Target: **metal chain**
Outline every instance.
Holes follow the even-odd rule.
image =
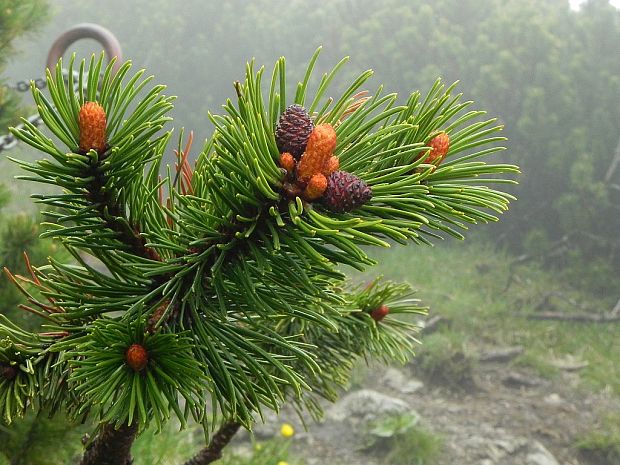
[[[19,92],[27,92],[30,88],[30,81],[26,81],[22,80],[17,82],[15,86],[6,85],[9,88],[15,90]],[[38,89],[42,89],[46,87],[46,83],[45,78],[38,78],[34,80],[35,87]]]
[[[0,152],[14,148],[18,144],[18,139],[12,134],[10,133],[5,135],[0,135]],[[31,124],[37,127],[41,125],[43,121],[39,114],[34,114],[25,119]],[[17,82],[17,91],[24,92],[30,89],[30,84],[23,81]],[[34,79],[34,84],[37,89],[42,89],[46,87],[46,82],[42,79]],[[78,92],[79,88],[79,79],[77,79],[80,74],[76,71],[73,72],[74,78],[74,92]],[[19,130],[23,129],[26,125],[24,122],[15,126],[15,129]],[[64,79],[66,84],[68,81],[68,74],[64,69],[63,71]],[[25,89],[19,87],[25,85]]]
[[[12,149],[17,145],[18,139],[14,135],[9,133],[10,134],[0,136],[0,153],[4,150]],[[39,114],[35,114],[25,119],[30,123],[35,126],[35,127],[41,125],[43,121]],[[17,129],[23,129],[26,124],[22,123],[14,127]]]

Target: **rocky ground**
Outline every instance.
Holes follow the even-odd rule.
[[[419,417],[419,425],[443,438],[443,447],[439,462],[443,465],[461,464],[466,465],[613,465],[584,457],[574,446],[576,439],[595,426],[602,413],[620,411],[620,401],[609,393],[593,394],[579,388],[578,365],[567,365],[557,378],[543,379],[526,370],[512,368],[509,364],[511,348],[506,356],[501,348],[472,366],[471,377],[463,383],[464,389],[445,389],[445,383],[416,379],[416,366],[398,368],[372,368],[361,387],[347,393],[335,404],[326,406],[326,417],[320,424],[310,423],[306,433],[292,412],[285,412],[278,418],[273,418],[256,430],[257,437],[273,437],[282,422],[294,423],[299,431],[294,442],[294,454],[303,456],[307,465],[380,465],[382,457],[366,449],[368,425],[377,419],[392,414],[410,413]],[[416,464],[410,457],[402,457],[402,465]]]

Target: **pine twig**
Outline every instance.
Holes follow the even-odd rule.
[[[131,447],[136,437],[138,426],[135,421],[131,426],[124,425],[117,429],[111,424],[104,425],[94,441],[88,445],[81,460],[79,465],[131,465],[132,461],[130,454]]]
[[[209,445],[201,450],[201,451],[182,465],[206,465],[214,462],[218,460],[222,457],[222,451],[232,439],[239,429],[241,425],[238,422],[230,421],[223,424],[214,435]]]
[[[125,218],[126,215],[122,206],[115,202],[109,192],[105,191],[105,178],[97,171],[94,165],[88,174],[95,179],[88,185],[89,199],[96,207],[106,226],[119,235],[119,240],[129,246],[136,255],[154,260],[162,260],[155,250],[146,247],[144,238],[140,236],[137,226],[133,229],[126,224],[117,220],[117,218]]]

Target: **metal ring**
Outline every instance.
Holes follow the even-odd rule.
[[[113,67],[113,72],[117,72],[120,67],[122,59],[122,52],[119,42],[112,32],[105,28],[99,25],[91,23],[83,23],[75,26],[62,33],[54,42],[49,50],[46,65],[48,69],[53,70],[59,60],[73,43],[84,38],[90,38],[99,42],[103,47],[109,62],[114,57],[118,57]]]
[[[4,136],[3,135],[1,139],[0,137],[1,146],[2,150],[8,150],[13,148],[17,145],[18,141],[18,139],[12,134],[8,134]]]

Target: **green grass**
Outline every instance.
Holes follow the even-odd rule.
[[[153,430],[149,430],[141,434],[133,445],[132,454],[135,458],[134,465],[157,465],[182,464],[196,454],[205,444],[202,430],[198,425],[192,424],[185,430],[179,431],[178,424],[171,420],[164,428],[161,433],[157,433]],[[288,451],[292,440],[278,436],[266,441],[258,441],[251,443],[244,443],[249,447],[235,448],[229,447],[224,450],[223,458],[216,463],[220,465],[277,465],[281,462],[288,465],[303,465],[303,462],[294,459]]]
[[[367,449],[381,457],[381,462],[393,465],[437,465],[444,441],[437,435],[429,431],[418,423],[418,418],[414,415],[405,413],[405,414],[392,415],[381,419],[372,424],[367,434]]]
[[[372,276],[381,274],[390,279],[409,282],[419,291],[418,295],[430,308],[430,315],[440,315],[451,319],[451,327],[440,330],[440,334],[422,338],[431,351],[441,358],[461,350],[466,357],[488,347],[522,345],[526,351],[516,362],[534,369],[544,376],[554,377],[559,371],[551,365],[554,360],[570,357],[588,362],[588,366],[580,371],[583,388],[595,390],[609,389],[620,396],[620,366],[617,362],[617,355],[620,351],[620,340],[617,336],[618,324],[604,324],[530,320],[523,316],[535,312],[537,307],[549,293],[556,293],[592,309],[605,311],[611,308],[610,296],[602,297],[581,293],[565,283],[555,274],[530,264],[517,266],[511,282],[510,262],[515,258],[495,250],[492,246],[468,242],[458,243],[453,242],[435,247],[395,246],[390,249],[372,251],[372,256],[380,263],[372,270]],[[557,311],[580,312],[564,300],[552,298],[551,302]],[[427,349],[423,347],[419,353],[423,356]],[[443,348],[442,344],[448,345],[450,350]]]
[[[132,454],[134,458],[134,465],[158,465],[181,464],[190,458],[199,451],[203,438],[202,430],[196,425],[191,426],[187,429],[180,431],[178,425],[175,421],[169,421],[160,434],[151,429],[146,431],[138,437],[132,448]]]
[[[41,412],[37,415],[30,410],[23,419],[19,419],[8,425],[0,421],[0,465],[38,465],[78,463],[82,452],[81,438],[87,433],[91,432],[90,425],[72,424],[61,413],[50,420],[46,412]]]
[[[415,362],[416,373],[436,385],[440,385],[450,390],[459,391],[463,390],[467,391],[472,389],[476,386],[472,376],[476,362],[470,354],[466,352],[462,342],[463,338],[460,334],[452,332],[440,332],[424,337],[424,343],[418,352]]]
[[[268,441],[257,442],[253,443],[251,450],[245,453],[241,453],[229,450],[226,450],[222,459],[218,465],[303,465],[302,461],[292,459],[289,451],[290,441],[282,438],[275,438]]]
[[[393,438],[391,447],[389,452],[385,458],[385,463],[396,465],[439,465],[439,458],[443,442],[441,438],[420,426],[416,426],[410,430]]]
[[[577,441],[576,446],[582,456],[589,461],[598,465],[612,465],[620,463],[620,414],[609,415],[603,418],[599,427],[589,433]]]

